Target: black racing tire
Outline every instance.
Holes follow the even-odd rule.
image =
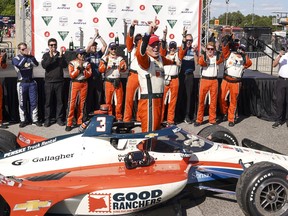
[[[232,145],[239,146],[239,143],[237,139],[233,134],[231,131],[226,128],[219,125],[212,125],[204,128],[198,132],[198,135],[202,137],[210,140],[214,142],[222,143]]]
[[[270,162],[259,162],[246,169],[242,174],[239,179],[236,186],[236,195],[237,201],[240,207],[245,215],[270,216],[284,216],[288,215],[288,171],[281,166]]]
[[[0,130],[0,141],[5,140],[6,144],[7,144],[13,149],[17,148],[20,146],[17,143],[17,136],[11,132],[6,130]]]

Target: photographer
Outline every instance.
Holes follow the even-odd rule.
[[[250,58],[246,55],[245,51],[246,47],[240,43],[239,39],[233,39],[233,34],[227,35],[222,38],[222,50],[225,61],[224,66],[224,74],[223,79],[221,84],[220,95],[220,112],[224,115],[223,122],[228,116],[229,126],[232,127],[235,125],[235,116],[237,108],[237,101],[241,85],[241,81],[243,74],[244,70],[252,65]],[[230,95],[230,103],[228,108],[227,98],[228,92]]]
[[[99,66],[99,71],[100,73],[104,73],[105,79],[105,96],[106,104],[110,105],[108,114],[112,116],[112,102],[114,91],[116,95],[116,99],[115,104],[116,105],[115,116],[117,121],[121,121],[123,120],[122,109],[123,93],[123,89],[122,84],[120,80],[120,72],[125,72],[127,69],[127,65],[125,61],[121,56],[117,56],[116,53],[117,46],[116,43],[112,42],[109,44],[108,51],[108,55],[104,56],[101,60]]]
[[[282,125],[281,124],[284,119],[285,112],[286,114],[286,124],[288,128],[288,62],[288,54],[286,51],[285,53],[285,48],[283,47],[278,55],[273,62],[273,67],[275,67],[279,65],[279,69],[278,70],[279,76],[276,83],[276,120],[274,124],[273,123],[272,128],[277,128]],[[285,99],[286,101],[286,113],[284,109],[285,105]]]
[[[78,95],[80,96],[79,100],[77,117],[76,122],[77,126],[80,126],[83,122],[83,117],[84,105],[86,100],[88,85],[87,80],[92,74],[91,64],[86,61],[85,62],[85,57],[86,51],[80,48],[76,50],[76,59],[71,61],[68,66],[69,75],[71,78],[69,93],[69,96],[67,112],[68,113],[67,117],[67,121],[65,130],[67,131],[71,131],[72,129],[73,120],[76,103]]]

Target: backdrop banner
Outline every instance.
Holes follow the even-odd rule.
[[[180,45],[182,38],[183,27],[187,28],[188,32],[193,35],[195,44],[199,44],[200,39],[202,6],[200,0],[103,0],[49,0],[31,0],[32,20],[32,48],[38,61],[40,61],[44,52],[47,52],[48,47],[47,42],[49,38],[55,38],[58,42],[58,48],[62,47],[69,49],[69,42],[73,39],[74,47],[80,47],[80,36],[83,32],[83,46],[85,47],[94,35],[94,28],[98,28],[101,35],[108,44],[113,41],[116,35],[119,35],[120,44],[124,44],[124,21],[130,26],[132,20],[137,19],[139,24],[136,28],[135,33],[140,33],[144,34],[147,30],[147,22],[156,19],[160,27],[155,33],[162,38],[163,30],[167,25],[168,32],[167,41],[175,40]]]

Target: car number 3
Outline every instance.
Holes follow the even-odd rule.
[[[99,122],[100,126],[96,127],[96,131],[99,132],[105,132],[106,130],[106,118],[104,117],[97,117],[96,121]]]

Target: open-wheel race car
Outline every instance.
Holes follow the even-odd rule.
[[[220,126],[209,126],[203,129],[197,134],[189,133],[177,126],[172,126],[150,133],[133,133],[133,128],[138,124],[132,123],[114,122],[114,116],[104,115],[94,115],[85,130],[78,133],[60,136],[48,139],[38,136],[21,132],[17,136],[7,131],[0,131],[0,215],[23,216],[42,216],[47,213],[69,215],[111,215],[126,214],[143,210],[164,203],[177,195],[188,185],[202,189],[226,193],[234,193],[241,208],[246,215],[288,215],[288,156],[277,153],[250,140],[246,139],[241,142],[247,147],[240,147],[236,138],[229,130]],[[227,182],[235,184],[234,190],[227,190],[223,187]],[[260,150],[261,146],[265,151]]]

